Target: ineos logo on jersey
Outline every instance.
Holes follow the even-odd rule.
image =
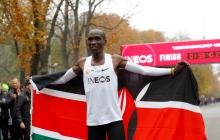
[[[98,77],[99,76],[95,77],[89,77],[88,80],[88,84],[93,84],[102,83],[106,83],[111,81],[110,78],[110,76],[102,76]]]

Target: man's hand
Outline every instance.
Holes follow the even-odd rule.
[[[26,128],[24,123],[22,121],[20,124],[20,128],[23,129],[25,129]]]
[[[21,89],[19,88],[15,91],[17,91],[17,95],[20,95],[21,93]]]
[[[9,93],[10,96],[12,100],[15,100],[17,96],[17,95],[13,93]]]
[[[175,75],[185,68],[185,67],[189,67],[191,65],[189,63],[185,61],[180,61],[182,62],[178,62],[175,67],[174,66],[173,73],[171,74]]]

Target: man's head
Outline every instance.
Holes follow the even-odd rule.
[[[17,78],[13,78],[11,81],[11,87],[14,89],[19,89],[21,85],[20,84],[20,80]]]
[[[87,45],[90,50],[91,50],[92,54],[103,53],[104,49],[104,47],[107,41],[106,42],[106,37],[104,32],[102,30],[98,29],[93,29],[89,31],[87,38]]]
[[[24,84],[26,92],[27,93],[31,93],[31,84],[29,80],[26,80]]]

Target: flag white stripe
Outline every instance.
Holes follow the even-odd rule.
[[[139,108],[156,108],[160,109],[165,108],[174,108],[183,109],[198,113],[201,113],[200,107],[198,106],[183,102],[174,101],[160,102],[143,101],[142,101],[137,101],[136,103],[136,107]]]
[[[32,131],[33,133],[48,137],[56,139],[67,140],[83,140],[81,139],[70,137],[64,136],[56,132],[51,131],[36,127],[32,127]]]
[[[198,106],[183,102],[177,101],[166,101],[162,102],[146,101],[136,101],[136,107],[141,108],[174,108],[183,109],[198,113],[201,113],[200,107]],[[44,94],[48,95],[65,99],[67,99],[79,101],[86,102],[86,97],[85,95],[81,95],[72,93],[69,93],[61,91],[45,88],[40,91],[40,92]]]
[[[136,98],[136,101],[139,101],[143,98],[147,91],[150,85],[150,83],[149,83],[146,85],[145,86],[140,92]]]
[[[65,92],[57,90],[55,90],[47,88],[43,88],[40,92],[41,93],[52,96],[66,99],[75,100],[84,102],[86,101],[86,97],[85,95],[81,95],[72,93]]]

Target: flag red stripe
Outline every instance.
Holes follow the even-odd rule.
[[[126,100],[127,103],[126,110],[123,116],[126,136],[129,132],[126,131],[129,129],[135,129],[133,140],[162,140],[171,140],[175,139],[182,140],[205,140],[204,127],[203,119],[201,114],[186,110],[182,109],[172,108],[136,108],[133,101],[131,96],[127,96]],[[57,132],[63,135],[77,138],[86,139],[87,135],[86,118],[86,103],[84,102],[59,98],[43,94],[34,94],[34,105],[33,122],[33,126],[52,131]],[[137,128],[129,128],[128,125],[132,112],[136,109],[137,111]]]
[[[48,130],[57,132],[63,135],[78,138],[85,139],[85,136],[87,136],[86,117],[86,103],[84,102],[71,100],[60,98],[55,97],[43,94],[34,94],[34,102],[33,109],[34,107],[33,114],[33,126]]]
[[[206,138],[204,134],[204,125],[202,115],[199,113],[192,112],[187,110],[170,108],[161,109],[137,108],[137,112],[138,120],[137,128],[135,133],[134,140],[146,140],[144,139],[151,140],[162,140],[160,139],[167,140],[205,140]]]

